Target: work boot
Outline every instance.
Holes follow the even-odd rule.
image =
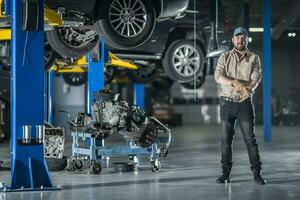
[[[222,173],[219,178],[215,181],[218,183],[226,183],[230,182],[230,170],[222,170]]]
[[[257,170],[253,170],[254,178],[254,182],[257,184],[261,185],[265,185],[266,183],[267,182],[263,179],[259,170],[255,171]]]

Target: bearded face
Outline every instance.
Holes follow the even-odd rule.
[[[248,44],[247,38],[248,39],[246,35],[241,35],[243,34],[234,36],[233,35],[232,42],[235,48],[236,49],[240,51],[242,51],[246,49]]]

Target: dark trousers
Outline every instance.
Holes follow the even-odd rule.
[[[234,127],[235,122],[238,121],[240,126],[243,137],[247,147],[249,158],[251,165],[251,170],[260,171],[261,169],[261,164],[258,147],[254,131],[255,125],[255,115],[251,97],[240,103],[236,102],[225,101],[221,96],[221,103],[220,101],[221,109],[222,133],[221,148],[221,152],[222,156],[221,161],[223,171],[224,170],[230,171],[232,166],[232,142],[235,134]]]

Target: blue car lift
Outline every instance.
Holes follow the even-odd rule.
[[[86,159],[86,158],[91,161],[91,167],[93,170],[93,164],[97,163],[97,159],[98,160],[105,157],[109,157],[113,155],[120,155],[129,156],[133,160],[135,164],[138,164],[138,160],[137,156],[142,155],[146,156],[150,155],[152,171],[157,172],[160,170],[161,166],[160,162],[158,160],[158,143],[171,143],[171,134],[167,137],[162,137],[158,138],[157,143],[155,143],[148,148],[144,148],[134,145],[133,140],[125,140],[126,146],[104,147],[104,139],[99,143],[92,134],[77,129],[75,130],[71,130],[71,134],[73,139],[72,150],[72,158],[75,163],[79,160]],[[87,56],[88,66],[88,93],[87,91],[88,99],[88,103],[87,107],[88,113],[91,113],[91,107],[93,99],[93,94],[99,92],[100,89],[104,88],[104,66],[107,61],[108,57],[107,58],[108,53],[106,49],[103,41],[100,41],[99,50],[100,54],[99,57],[99,61],[95,61],[91,53]],[[135,95],[135,104],[139,105],[142,108],[144,108],[144,85],[134,85]],[[89,147],[79,145],[79,140],[84,141],[89,140]],[[74,164],[75,169],[79,169],[82,167],[82,163],[78,165]],[[94,173],[97,174],[101,171]]]
[[[272,107],[271,103],[272,99],[272,57],[271,50],[272,52],[271,43],[271,21],[272,23],[271,16],[271,1],[269,0],[263,0],[263,29],[264,27],[263,37],[263,81],[262,79],[263,85],[263,124],[264,142],[271,142],[272,136]]]
[[[139,106],[140,108],[144,109],[145,107],[144,103],[145,101],[145,96],[144,98],[145,92],[145,86],[142,84],[134,84],[134,104]]]
[[[44,26],[43,17],[38,17],[37,28],[35,31],[29,31],[25,29],[22,23],[22,0],[13,0],[12,4],[7,0],[5,5],[11,5],[12,33],[12,42],[11,97],[11,182],[10,187],[4,186],[1,190],[5,192],[22,191],[33,191],[54,190],[61,189],[58,187],[53,187],[51,178],[44,158],[43,137],[44,127],[43,129],[44,119],[44,62],[43,58],[44,46]],[[43,16],[44,2],[40,0],[35,5],[39,15]]]

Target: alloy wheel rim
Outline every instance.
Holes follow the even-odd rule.
[[[147,16],[146,8],[142,1],[140,0],[114,0],[111,4],[109,10],[109,21],[111,25],[115,32],[123,37],[128,38],[136,37],[138,35],[143,31],[146,25],[148,19]]]
[[[177,48],[173,55],[172,59],[172,63],[174,67],[174,68],[178,74],[185,77],[193,75],[198,72],[198,71],[200,67],[200,55],[198,51],[193,46],[189,45],[182,45],[178,48]]]

